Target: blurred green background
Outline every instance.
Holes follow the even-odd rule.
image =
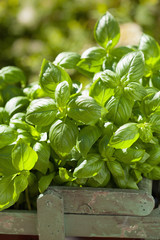
[[[95,45],[93,34],[94,25],[98,18],[104,14],[108,10],[114,15],[122,26],[123,31],[123,23],[133,22],[137,24],[141,27],[133,33],[132,38],[134,40],[138,34],[136,31],[142,31],[155,37],[157,41],[160,41],[160,2],[157,0],[42,0],[0,0],[0,68],[10,65],[14,65],[20,67],[26,74],[30,82],[38,79],[41,63],[43,58],[53,61],[58,54],[63,51],[73,51],[81,53],[87,48]],[[129,27],[127,28],[124,27],[124,33],[133,27]],[[124,34],[122,42],[126,40],[126,35]]]

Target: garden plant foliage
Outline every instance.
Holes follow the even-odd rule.
[[[61,52],[52,63],[44,59],[41,68],[39,82],[26,87],[26,81],[23,73],[18,67],[5,67],[0,70],[0,173],[0,210],[8,208],[14,204],[18,207],[27,205],[28,208],[35,207],[35,200],[39,194],[45,191],[50,184],[81,187],[113,187],[138,189],[138,183],[144,177],[155,180],[160,180],[160,60],[160,47],[156,40],[149,35],[143,34],[138,46],[130,46],[116,47],[120,37],[120,32],[118,23],[110,13],[106,12],[96,23],[94,31],[94,36],[98,45],[88,49],[80,55],[74,52]],[[68,69],[73,69],[92,80],[90,84],[84,87],[78,82],[69,76]]]

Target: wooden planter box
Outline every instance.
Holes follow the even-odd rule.
[[[80,188],[58,187],[51,187],[43,194],[41,194],[37,200],[37,212],[27,211],[4,211],[0,213],[0,234],[39,235],[39,240],[63,240],[67,237],[106,237],[129,238],[135,238],[140,239],[145,238],[156,239],[160,239],[160,209],[154,209],[154,200],[151,194],[152,186],[152,181],[145,179],[140,183],[140,190],[129,190],[96,188]]]

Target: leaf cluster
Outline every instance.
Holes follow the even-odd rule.
[[[138,46],[115,47],[121,37],[118,23],[108,11],[96,23],[94,31],[95,40],[99,45],[88,49],[80,55],[74,52],[68,52],[60,53],[53,62],[44,59],[41,68],[39,83],[23,88],[23,95],[11,97],[0,110],[0,193],[0,210],[7,208],[17,202],[24,202],[24,191],[25,189],[28,203],[28,194],[33,200],[41,192],[45,191],[50,184],[71,186],[108,187],[114,187],[138,189],[138,184],[144,177],[160,181],[160,69],[160,47],[156,40],[146,34],[142,35]],[[20,72],[15,72],[10,66],[8,70],[2,69],[0,73],[0,79],[5,86],[13,78],[18,82],[21,77]],[[85,87],[80,83],[70,78],[68,69],[74,69],[86,76],[91,80],[89,85]]]

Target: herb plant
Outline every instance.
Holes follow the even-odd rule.
[[[12,205],[21,208],[33,208],[38,194],[44,192],[50,184],[55,185],[101,187],[113,187],[138,189],[138,184],[144,177],[160,181],[160,48],[159,44],[150,36],[143,34],[138,46],[116,47],[120,36],[119,24],[108,11],[96,24],[94,32],[95,39],[99,45],[88,49],[81,55],[73,52],[60,53],[52,63],[44,58],[41,69],[39,83],[24,87],[19,87],[22,95],[11,97],[0,109],[0,210],[6,209]],[[1,90],[6,86],[25,81],[21,70],[13,71],[13,67],[8,67],[0,71]],[[78,82],[71,79],[67,69],[73,69],[90,79],[90,84],[84,87]]]

